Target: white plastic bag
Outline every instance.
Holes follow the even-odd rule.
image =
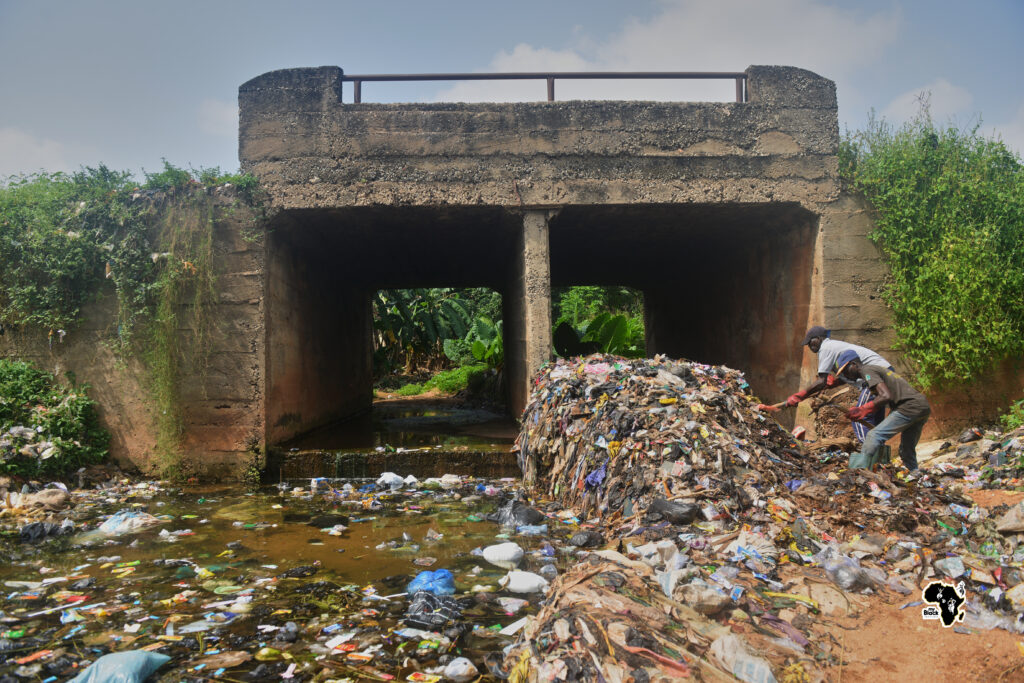
[[[750,653],[744,640],[735,635],[729,634],[718,638],[711,644],[709,651],[712,656],[737,678],[748,683],[777,683],[770,666],[767,661]]]
[[[384,472],[378,479],[376,483],[379,485],[389,486],[392,490],[396,490],[402,487],[404,483],[403,478],[396,474],[391,472]]]
[[[130,533],[161,524],[161,520],[145,512],[124,509],[115,514],[100,525],[96,530],[105,534],[118,535]]]
[[[513,570],[499,580],[499,584],[508,591],[515,593],[523,593],[546,592],[549,586],[548,581],[541,576],[531,572]]]
[[[458,657],[447,664],[443,671],[444,678],[459,683],[465,683],[473,680],[480,675],[478,670],[470,660],[464,657]]]
[[[512,541],[483,548],[482,554],[485,560],[496,566],[507,569],[514,569],[518,566],[524,555],[523,549],[517,544]]]

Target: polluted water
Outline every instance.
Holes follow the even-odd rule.
[[[112,480],[80,488],[23,486],[17,491],[5,490],[0,516],[0,545],[7,560],[0,569],[0,681],[103,681],[107,669],[133,675],[119,680],[201,681],[318,680],[473,680],[487,672],[487,661],[499,662],[529,613],[535,613],[548,581],[567,566],[567,555],[556,553],[535,526],[514,524],[526,507],[512,508],[518,481],[476,479],[452,475],[424,480],[387,473],[377,479],[293,481],[247,493],[236,489],[181,490],[165,483]]]

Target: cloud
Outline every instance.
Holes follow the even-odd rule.
[[[36,172],[42,170],[50,172],[70,172],[74,166],[68,159],[68,149],[60,142],[50,139],[37,137],[23,130],[12,127],[0,128],[0,179],[15,174]]]
[[[896,98],[881,111],[884,118],[897,124],[911,119],[920,112],[922,103],[927,103],[933,121],[940,125],[953,120],[960,115],[974,115],[970,109],[973,103],[973,96],[967,89],[953,84],[942,77],[926,85],[909,90]]]
[[[201,132],[218,137],[228,137],[233,138],[237,136],[238,118],[237,103],[213,99],[206,99],[201,102],[198,111],[198,126]]]
[[[576,47],[559,51],[520,43],[510,52],[499,52],[484,71],[741,71],[751,64],[778,64],[804,67],[838,82],[880,59],[884,50],[896,40],[902,19],[898,10],[871,14],[835,7],[816,0],[716,0],[664,0],[661,13],[648,20],[629,20],[620,32],[601,42],[582,34],[573,36]],[[556,99],[733,100],[735,92],[732,81],[560,81],[556,83]],[[544,82],[462,82],[439,93],[436,99],[448,101],[503,101],[544,100]]]

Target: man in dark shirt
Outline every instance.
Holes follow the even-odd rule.
[[[889,415],[866,434],[861,452],[851,455],[850,468],[869,468],[878,462],[878,450],[884,443],[897,434],[901,434],[900,455],[905,468],[916,474],[917,467],[916,448],[924,425],[930,415],[930,405],[925,397],[891,369],[872,365],[863,365],[856,352],[849,350],[842,352],[835,362],[835,374],[850,380],[863,379],[869,388],[876,396],[872,402],[849,409],[847,417],[852,420],[860,420],[874,412],[878,408],[888,406],[890,410]]]

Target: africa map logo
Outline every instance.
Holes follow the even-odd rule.
[[[941,619],[944,627],[952,627],[955,621],[964,619],[964,613],[963,606],[966,600],[965,585],[962,581],[955,586],[934,580],[923,591],[922,595],[925,602],[933,604],[922,609],[922,618],[927,619]]]

